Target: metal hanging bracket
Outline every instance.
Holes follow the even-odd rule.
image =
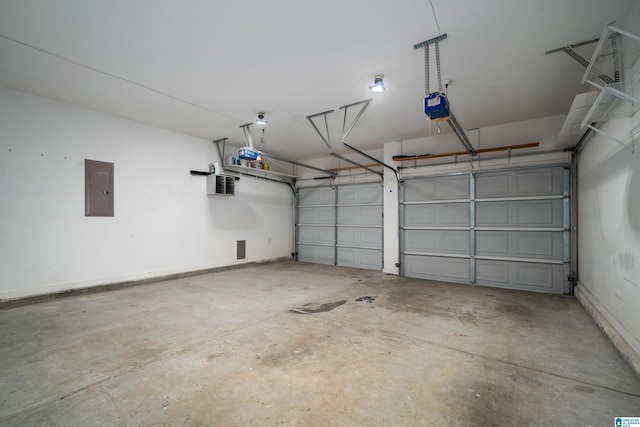
[[[477,154],[470,142],[464,131],[458,122],[450,107],[449,103],[444,94],[441,94],[442,90],[442,85],[440,67],[440,61],[439,42],[448,38],[446,33],[414,45],[414,50],[424,48],[425,62],[425,111],[428,115],[429,119],[438,120],[446,120],[457,137],[471,156],[476,156]],[[437,72],[437,93],[431,94],[429,87],[429,50],[431,45],[435,45],[436,62]],[[427,106],[429,99],[435,96],[433,102],[438,101],[434,104],[440,106],[440,112],[431,114],[427,113]]]
[[[356,103],[350,104],[340,107],[341,110],[344,110],[342,130],[342,140],[343,146],[351,150],[364,157],[392,170],[398,178],[398,171],[394,168],[354,147],[346,143],[345,141],[351,131],[359,120],[370,103],[373,99],[368,99]],[[359,111],[347,129],[346,125],[347,121],[347,114],[349,107],[354,107],[360,105],[362,106]],[[370,171],[376,173],[382,177],[380,173],[365,166],[367,171]]]
[[[312,115],[306,117],[309,121],[320,137],[327,147],[331,150],[331,145],[327,119],[327,115],[334,112],[334,110],[330,110]],[[325,128],[325,134],[323,134],[317,126],[313,119],[321,116],[324,118]]]
[[[240,126],[240,127],[243,131],[246,143],[251,149],[254,149],[253,141],[251,133],[249,128],[252,124],[253,123],[249,123],[245,124]]]
[[[623,146],[634,153],[634,143],[633,138],[629,136],[630,142],[623,141],[595,127],[590,121],[591,117],[600,104],[604,99],[605,95],[610,95],[635,105],[640,105],[640,100],[631,94],[627,93],[620,89],[614,87],[614,84],[608,83],[603,86],[589,79],[595,64],[601,52],[603,46],[606,39],[612,39],[612,49],[614,64],[614,72],[618,80],[614,83],[619,83],[619,67],[617,63],[617,42],[613,42],[617,36],[623,36],[640,43],[640,36],[631,33],[613,26],[612,22],[606,25],[599,40],[583,76],[581,80],[582,85],[586,83],[600,90],[600,92],[581,124],[582,127],[586,127],[597,133],[602,135]]]
[[[372,99],[368,99],[356,103],[350,104],[341,107],[339,108],[344,110],[343,120],[342,135],[342,142],[344,143],[347,137],[364,112],[368,106]],[[347,112],[349,107],[357,106],[358,105],[362,105],[361,109],[353,120],[349,127],[345,130],[346,126]]]
[[[558,52],[563,52],[573,59],[585,68],[589,68],[589,62],[575,51],[574,48],[591,44],[597,43],[600,39],[594,39],[551,50],[545,52],[545,56],[551,54]],[[603,72],[598,73],[598,77],[607,84],[618,83],[620,78],[619,71],[619,67],[617,51],[617,40],[618,34],[613,34],[610,38],[611,40],[614,65],[614,77],[612,78]]]
[[[447,35],[446,33],[414,45],[414,50],[424,48],[425,70],[425,97],[431,93],[429,87],[429,53],[430,45],[435,44],[436,56],[437,75],[438,81],[438,91],[441,92],[442,90],[440,70],[439,42],[440,41],[447,39]]]
[[[365,170],[376,174],[383,178],[383,174],[382,173],[336,153],[332,150],[328,125],[327,115],[334,112],[334,110],[329,110],[327,111],[307,116],[307,118],[329,150],[330,155]],[[345,110],[343,124],[342,143],[346,138],[357,122],[372,99],[362,101],[341,107],[339,108]],[[346,118],[347,108],[353,106],[359,105],[363,105],[360,111],[347,130],[346,128]],[[322,116],[324,118],[325,130],[325,134],[320,130],[313,119]]]

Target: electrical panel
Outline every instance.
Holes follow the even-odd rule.
[[[104,217],[114,217],[114,163],[85,159],[85,216]]]

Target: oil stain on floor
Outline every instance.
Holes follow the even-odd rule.
[[[341,300],[333,302],[320,304],[321,303],[311,302],[303,305],[289,310],[290,312],[302,314],[308,314],[326,312],[330,311],[346,303],[346,300]]]

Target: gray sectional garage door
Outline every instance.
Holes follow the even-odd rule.
[[[410,179],[403,181],[401,199],[401,226],[402,274],[406,276],[463,283],[474,283],[491,286],[559,294],[572,292],[568,279],[570,273],[570,234],[569,171],[561,166],[555,167],[516,169]]]
[[[298,190],[297,238],[297,259],[301,261],[377,270],[381,270],[383,257],[382,188],[381,183],[365,184],[324,187],[302,188]]]

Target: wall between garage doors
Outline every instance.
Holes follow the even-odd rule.
[[[208,170],[208,163],[219,160],[214,146],[211,142],[7,89],[0,87],[0,299],[9,299],[116,282],[126,281],[289,256],[292,251],[293,194],[289,186],[246,177],[236,182],[236,195],[232,197],[206,196],[205,176],[190,176],[189,170]],[[115,163],[115,218],[84,217],[84,159]],[[246,240],[246,260],[236,261],[236,240]]]

